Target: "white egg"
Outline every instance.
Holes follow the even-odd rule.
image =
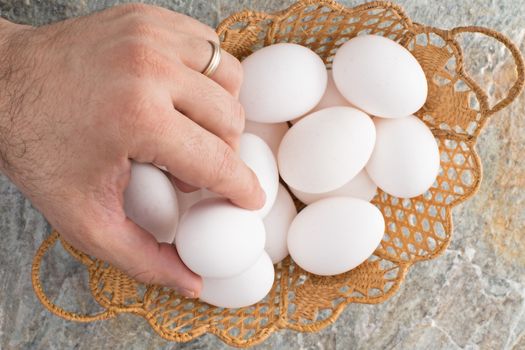
[[[288,230],[292,221],[297,214],[296,208],[292,198],[286,189],[282,184],[279,184],[278,194],[272,209],[264,219],[264,223],[266,231],[266,240],[265,249],[274,264],[275,264],[281,261],[288,255],[287,238]]]
[[[255,52],[242,61],[244,77],[240,92],[239,99],[245,110],[246,119],[257,122],[272,123],[289,121],[306,113],[314,107],[320,100],[325,90],[327,82],[327,76],[325,66],[321,58],[314,52],[306,47],[291,43],[279,43],[262,48]]]
[[[326,89],[323,96],[320,101],[312,110],[308,112],[310,114],[314,112],[325,108],[339,106],[345,106],[354,107],[351,103],[346,100],[337,89],[333,80],[332,70],[327,69],[327,84]],[[295,124],[305,116],[301,116],[301,117],[291,120],[291,124]]]
[[[245,126],[244,132],[253,134],[259,137],[266,142],[272,151],[276,159],[278,150],[281,140],[289,128],[287,122],[277,123],[260,123],[247,120]]]
[[[323,109],[330,107],[343,106],[354,107],[350,102],[343,97],[337,88],[334,82],[332,70],[328,69],[327,72],[327,86],[323,96],[319,103],[309,112],[311,113]]]
[[[372,200],[377,191],[377,187],[364,169],[363,169],[353,178],[349,182],[337,189],[329,192],[321,193],[308,193],[299,191],[292,188],[290,189],[296,197],[305,204],[310,204],[321,199],[331,197],[352,197],[362,199],[368,201]]]
[[[279,170],[282,178],[289,186],[300,191],[310,193],[319,193],[328,192],[341,187],[353,178],[364,167],[372,152],[375,141],[375,130],[373,122],[368,115],[356,109],[349,107],[331,107],[312,113],[294,125],[285,135],[279,148],[278,159]]]
[[[331,197],[316,202],[303,209],[292,222],[288,236],[288,246],[291,257],[300,267],[307,271],[315,274],[328,276],[343,273],[354,268],[366,260],[375,250],[383,237],[385,224],[382,214],[375,206],[364,200],[347,197]]]
[[[424,105],[427,97],[427,83],[423,69],[413,55],[405,48],[394,41],[381,36],[371,35],[362,35],[354,38],[343,44],[337,51],[333,61],[333,75],[336,86],[343,96],[354,105],[371,115],[388,118],[404,117],[414,113]]]
[[[153,235],[158,242],[172,243],[176,233],[179,216],[177,196],[175,191],[169,179],[163,172],[153,165],[134,162],[131,163],[131,176],[130,181],[124,193],[124,210],[128,218]]]
[[[183,192],[175,187],[177,195],[179,207],[179,211],[180,217],[192,206],[199,201],[205,199],[202,188],[192,192]]]
[[[264,250],[265,240],[265,229],[262,220],[255,212],[237,207],[224,198],[209,198],[201,201],[192,206],[181,218],[175,241],[177,250],[184,264],[197,274],[204,277],[223,278],[234,276],[244,271],[257,261]]]
[[[259,258],[256,263],[240,274],[229,278],[220,279],[214,278],[203,278],[203,284],[200,299],[212,305],[225,308],[237,308],[249,306],[258,302],[264,298],[271,289],[274,281],[274,268],[268,255],[264,252]]]
[[[239,149],[240,157],[246,164],[256,175],[262,188],[266,195],[266,201],[263,207],[255,212],[262,217],[265,217],[271,209],[275,201],[277,195],[279,180],[279,176],[276,161],[270,148],[260,137],[249,133],[243,133],[241,136]]]
[[[366,167],[367,172],[380,189],[394,196],[402,198],[411,198],[422,194],[430,188],[438,175],[440,163],[440,157],[438,145],[430,129],[420,120],[413,115],[405,118],[393,119],[386,119],[376,118],[374,122],[376,127],[377,136],[375,148]]]

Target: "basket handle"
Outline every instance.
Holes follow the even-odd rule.
[[[82,322],[89,322],[107,319],[114,317],[116,314],[113,310],[107,309],[95,314],[90,315],[86,314],[80,314],[64,310],[63,308],[52,302],[44,292],[40,278],[40,269],[42,260],[47,252],[57,241],[59,237],[57,232],[53,231],[51,235],[47,237],[38,249],[33,260],[31,275],[33,288],[36,295],[45,308],[54,314],[62,318],[73,321]]]
[[[492,114],[508,106],[520,93],[523,88],[525,80],[525,66],[523,58],[519,50],[513,42],[504,35],[491,29],[478,26],[469,26],[465,27],[456,27],[448,32],[455,38],[458,34],[469,33],[474,33],[483,34],[494,39],[504,45],[510,52],[513,58],[517,73],[517,78],[511,88],[507,92],[506,96],[489,109],[487,113]]]

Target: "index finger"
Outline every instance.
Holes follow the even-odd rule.
[[[143,127],[140,133],[135,136],[130,156],[135,159],[165,165],[171,174],[186,183],[201,188],[205,188],[229,199],[235,204],[248,209],[260,209],[265,203],[265,194],[261,187],[255,174],[225,142],[175,110],[165,111],[165,115],[155,121],[154,125],[162,125],[162,129],[149,127]]]

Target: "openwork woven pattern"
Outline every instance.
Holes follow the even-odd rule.
[[[141,286],[108,264],[83,254],[61,240],[62,246],[88,268],[91,293],[105,311],[94,315],[79,315],[60,308],[46,297],[40,281],[40,267],[43,256],[61,237],[55,232],[43,243],[35,255],[32,278],[37,296],[50,311],[66,319],[85,322],[109,318],[121,313],[133,313],[143,316],[162,337],[175,341],[187,341],[206,333],[213,333],[230,345],[245,347],[261,342],[277,329],[286,328],[302,331],[316,331],[332,323],[349,303],[378,303],[386,300],[397,291],[411,265],[419,261],[438,257],[450,243],[452,229],[451,208],[475,194],[481,179],[481,164],[474,148],[477,136],[490,115],[508,105],[520,92],[524,83],[524,65],[518,49],[505,37],[489,29],[477,27],[466,27],[444,30],[413,23],[398,6],[385,2],[373,2],[349,9],[329,0],[303,0],[282,12],[270,14],[247,11],[230,16],[217,29],[224,49],[241,59],[261,47],[279,42],[292,42],[311,47],[330,66],[334,53],[341,44],[357,35],[368,33],[386,36],[399,42],[410,50],[422,65],[429,83],[428,101],[416,115],[429,125],[438,141],[441,154],[441,166],[439,176],[432,188],[423,195],[412,199],[398,199],[380,191],[372,202],[382,210],[386,223],[386,232],[380,246],[369,260],[350,272],[332,277],[315,276],[302,271],[288,258],[277,267],[274,288],[265,300],[251,307],[232,310],[221,309],[193,300],[182,298],[173,291],[156,286]],[[491,107],[487,95],[464,71],[461,47],[456,40],[458,35],[468,32],[485,34],[505,45],[514,58],[516,66],[516,80],[506,96]]]

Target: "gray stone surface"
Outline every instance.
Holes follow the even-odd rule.
[[[263,349],[509,349],[525,349],[525,164],[522,160],[525,156],[525,98],[523,94],[511,107],[495,115],[480,137],[477,147],[485,169],[485,176],[479,194],[454,210],[455,236],[451,246],[440,259],[418,264],[411,270],[397,295],[382,305],[350,305],[335,324],[318,333],[278,332],[256,348]],[[0,349],[145,349],[217,349],[226,347],[213,336],[208,335],[186,344],[169,343],[157,336],[142,318],[126,315],[113,320],[86,324],[67,322],[52,315],[41,306],[33,294],[30,281],[30,267],[33,254],[49,230],[48,224],[7,179],[0,175]],[[411,18],[418,22],[446,28],[473,24],[491,27],[509,36],[525,53],[525,7],[522,0],[470,0],[462,1],[400,0]],[[19,22],[38,25],[88,13],[118,3],[113,0],[39,0],[0,0],[0,16]],[[45,288],[63,305],[75,305],[77,310],[96,311],[86,291],[84,270],[63,253],[45,262],[44,273],[49,276]],[[155,0],[150,2],[188,14],[213,26],[230,14],[241,9],[274,10],[285,8],[292,1],[218,0]],[[491,91],[491,96],[498,96],[502,91],[492,83],[504,84],[512,69],[508,55],[496,46],[487,49],[491,43],[476,36],[468,46],[468,63],[472,75]],[[355,5],[360,1],[344,1],[348,5]]]

